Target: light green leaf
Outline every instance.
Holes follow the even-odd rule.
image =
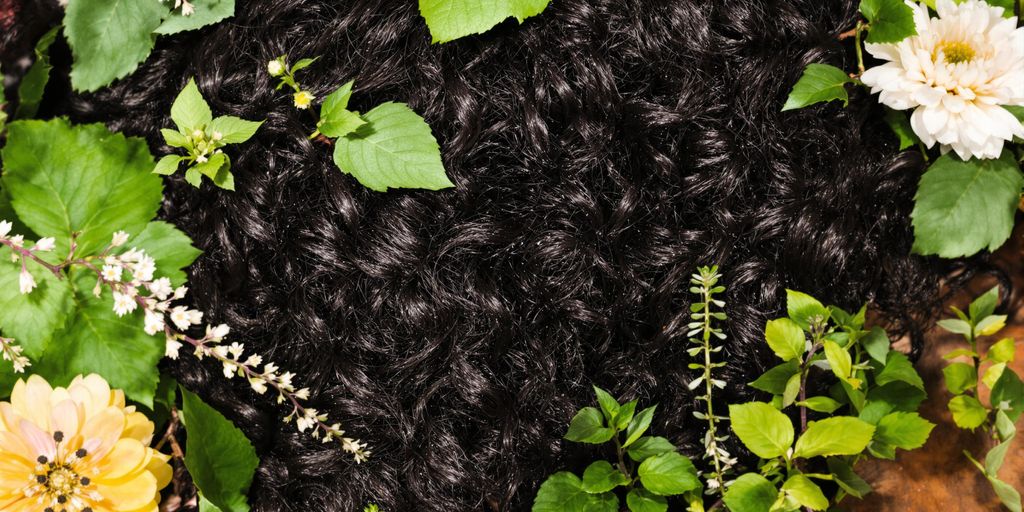
[[[203,496],[223,512],[247,512],[249,508],[246,497],[259,461],[251,444],[244,434],[222,415],[195,395],[182,387],[182,419],[188,433],[187,445],[185,449],[185,465]]]
[[[348,111],[347,107],[354,83],[354,81],[350,81],[327,96],[321,106],[320,115],[320,120],[317,125],[319,131],[328,137],[340,137],[350,134],[366,123],[357,112]]]
[[[626,501],[630,512],[666,512],[668,509],[668,504],[666,498],[654,494],[642,488],[633,488],[627,495]]]
[[[312,64],[317,61],[320,57],[315,57],[313,58],[304,58],[299,60],[292,65],[290,70],[292,74],[294,74],[304,69]]]
[[[830,315],[829,310],[822,305],[821,302],[807,294],[797,291],[787,289],[787,313],[789,317],[804,329],[808,329],[811,321],[816,318],[820,318],[823,321],[828,319]]]
[[[990,315],[982,319],[975,325],[974,332],[976,337],[986,336],[994,334],[1001,330],[1006,324],[1007,315]]]
[[[730,512],[767,512],[775,502],[778,495],[778,491],[773,484],[764,477],[756,473],[746,473],[737,478],[734,483],[727,488],[723,499]]]
[[[827,462],[829,470],[834,476],[834,480],[841,488],[854,497],[861,498],[872,491],[871,486],[858,475],[854,471],[852,467],[840,457],[828,457]]]
[[[549,0],[419,0],[419,11],[429,27],[433,43],[443,43],[473,34],[483,33],[510,17],[514,17],[520,24],[526,18],[538,15],[547,7]]]
[[[190,167],[186,170],[185,177],[186,182],[195,187],[198,188],[201,186],[202,180],[202,174],[194,167]]]
[[[615,433],[613,429],[605,427],[604,424],[601,411],[592,407],[585,407],[578,412],[571,421],[565,439],[576,442],[595,444],[603,443],[611,439]]]
[[[35,116],[47,85],[52,67],[49,57],[49,48],[55,39],[62,26],[58,25],[49,30],[40,38],[35,47],[35,61],[22,78],[18,88],[18,106],[15,117],[20,118],[30,118]],[[2,98],[0,98],[0,104],[2,104]]]
[[[196,29],[219,22],[233,15],[235,8],[235,0],[190,0],[195,12],[188,16],[183,16],[179,10],[175,10],[153,31],[158,34],[172,34]]]
[[[772,368],[763,374],[756,380],[748,385],[750,386],[773,394],[780,395],[785,392],[787,384],[794,375],[799,375],[800,371],[799,365],[795,359],[793,359]]]
[[[883,401],[871,401],[866,404],[864,408],[860,412],[858,417],[862,420],[875,425],[885,416],[894,410],[893,405]]]
[[[746,404],[734,405],[729,405],[730,420],[733,430],[743,444],[755,454],[764,459],[769,459],[781,456],[791,447],[794,437],[794,431],[792,423],[786,415],[770,405],[762,402],[751,402]]]
[[[700,482],[697,476],[697,470],[689,459],[679,453],[672,451],[648,458],[641,463],[638,469],[638,474],[645,489],[656,495],[665,496],[678,495],[700,487]]]
[[[960,348],[949,352],[943,355],[943,359],[949,360],[954,359],[960,357],[966,357],[970,358],[978,355],[977,353],[971,350],[964,348]]]
[[[855,388],[860,388],[860,381],[851,377],[852,369],[852,359],[848,351],[832,341],[826,340],[823,345],[825,355],[835,375]]]
[[[919,142],[919,139],[913,131],[906,113],[886,107],[884,119],[893,132],[899,138],[899,150],[903,150],[913,146]]]
[[[956,334],[969,335],[974,331],[968,322],[958,319],[944,319],[938,321],[938,325],[945,330]]]
[[[799,393],[801,385],[801,377],[799,374],[791,377],[787,383],[782,396],[782,407],[784,408],[794,403]]]
[[[603,493],[611,490],[619,486],[630,484],[630,478],[625,475],[615,468],[607,461],[596,461],[588,466],[583,474],[582,483],[582,487],[585,492],[593,494]]]
[[[819,486],[802,474],[795,474],[788,479],[782,486],[782,490],[792,497],[800,504],[813,510],[825,510],[829,505],[828,500],[824,495]]]
[[[876,428],[871,424],[854,417],[839,416],[833,417],[810,423],[807,429],[796,442],[794,457],[810,458],[817,456],[854,455],[863,451],[871,440]]]
[[[263,123],[263,121],[250,121],[232,116],[220,116],[210,122],[207,131],[211,136],[215,132],[221,133],[222,138],[222,142],[226,144],[234,144],[244,142],[251,138]]]
[[[583,490],[582,481],[575,475],[569,472],[563,471],[551,475],[540,487],[532,505],[532,512],[618,512],[618,497],[610,492],[599,494],[590,494]]]
[[[924,383],[905,354],[899,352],[893,351],[888,354],[885,366],[876,376],[876,384],[880,386],[892,382],[903,382],[924,391]]]
[[[94,91],[134,71],[140,63],[146,59],[153,48],[155,37],[152,33],[161,23],[168,10],[160,1],[117,0],[72,0],[68,4],[64,21],[65,33],[74,58],[71,74],[72,85],[76,91]]]
[[[990,402],[994,407],[998,407],[1004,403],[1009,405],[1009,409],[1005,411],[1011,421],[1016,422],[1024,411],[1024,384],[1016,373],[1011,368],[1006,368],[994,385],[991,390]]]
[[[1012,486],[992,476],[988,476],[989,482],[1005,507],[1012,512],[1022,512],[1022,508],[1021,497],[1018,491]]]
[[[995,421],[996,432],[999,437],[999,439],[1006,440],[1016,435],[1016,428],[1013,421],[1009,419],[1009,418],[1004,410],[999,410],[996,414],[996,423]]]
[[[838,100],[842,101],[845,108],[849,101],[848,94],[844,86],[852,80],[843,70],[830,65],[813,63],[807,66],[802,75],[791,91],[782,109],[784,111],[806,107],[813,104]]]
[[[881,363],[885,364],[891,345],[890,340],[884,329],[875,325],[865,337],[861,339],[861,344],[871,358]]]
[[[913,450],[924,445],[935,425],[920,417],[917,413],[899,412],[893,412],[881,418],[877,425],[874,436],[874,440],[906,450]]]
[[[183,269],[189,266],[202,252],[194,247],[190,238],[171,224],[161,221],[154,221],[149,223],[143,231],[129,240],[131,245],[145,250],[147,254],[156,260],[156,268],[155,277],[168,277],[175,287],[185,284],[187,277]]]
[[[164,128],[160,130],[165,140],[168,145],[174,147],[187,148],[191,149],[191,144],[183,134],[176,130]]]
[[[1015,341],[1011,338],[1004,338],[990,347],[986,357],[997,363],[1008,363],[1014,361],[1015,351]]]
[[[343,172],[353,175],[363,185],[375,191],[383,192],[390,188],[416,188],[437,190],[454,186],[447,177],[441,160],[439,147],[431,132],[430,128],[420,116],[403,104],[389,102],[380,105],[365,114],[364,119],[369,125],[337,140],[334,153],[334,161]]]
[[[1000,443],[994,447],[986,454],[985,461],[985,473],[992,476],[997,476],[999,470],[1002,466],[1009,448],[1014,436],[1009,437],[1011,438]]]
[[[152,172],[161,175],[169,175],[173,174],[178,170],[180,163],[185,157],[171,154],[173,155],[166,155],[159,160]]]
[[[626,439],[623,444],[623,447],[628,447],[645,433],[650,425],[657,406],[651,406],[640,411],[629,423],[626,432]]]
[[[955,422],[960,428],[969,429],[973,430],[984,423],[989,411],[974,397],[967,395],[959,395],[952,398],[948,404],[948,407],[952,414]]]
[[[643,436],[634,442],[628,449],[628,454],[633,461],[641,461],[647,458],[659,455],[665,453],[675,451],[676,447],[666,438],[657,436]]]
[[[973,321],[978,322],[987,317],[993,314],[999,303],[1000,294],[998,285],[996,285],[974,299],[969,306],[968,310],[970,317]]]
[[[190,78],[188,82],[176,98],[171,107],[170,115],[175,124],[182,133],[189,134],[196,129],[202,129],[213,120],[212,113],[209,106],[196,85],[194,78]]]
[[[155,215],[162,197],[161,179],[151,173],[154,163],[144,140],[110,133],[102,124],[72,126],[63,118],[48,121],[18,121],[9,126],[7,144],[2,153],[5,169],[2,180],[3,186],[13,199],[12,204],[20,219],[35,232],[57,237],[57,254],[66,254],[72,232],[79,232],[77,256],[93,254],[109,243],[114,232],[120,230],[137,234]]]
[[[593,388],[605,420],[610,424],[618,412],[621,407],[617,400],[604,390],[595,385]]]
[[[27,261],[25,267],[37,282],[37,288],[27,295],[19,293],[19,278],[22,265],[18,262],[12,262],[10,258],[11,251],[6,247],[0,250],[0,329],[5,337],[13,338],[23,347],[26,356],[33,360],[39,357],[46,348],[55,332],[63,327],[73,305],[71,288],[66,279],[62,280],[35,262]],[[12,370],[10,361],[0,360],[0,373]]]
[[[993,251],[1002,245],[1010,236],[1024,180],[1017,164],[1010,152],[1006,150],[1000,159],[962,161],[952,153],[942,156],[932,164],[921,178],[912,215],[915,234],[914,252],[924,255],[936,255],[946,258],[952,258],[971,255],[983,249]]]
[[[805,401],[797,402],[797,405],[802,406],[806,406],[808,409],[819,412],[831,413],[838,409],[842,404],[831,398],[823,396],[810,397]]]
[[[804,332],[798,324],[788,318],[780,318],[766,322],[765,335],[768,345],[778,357],[784,361],[797,360],[803,355],[806,347],[806,340]]]
[[[985,371],[981,381],[990,389],[995,386],[995,385],[1001,377],[1003,372],[1006,368],[1006,363],[998,363],[988,367]]]
[[[902,40],[917,33],[913,15],[913,10],[901,0],[861,0],[860,10],[870,24],[870,28],[867,38],[867,43],[894,43]]]
[[[973,365],[959,362],[948,364],[943,370],[946,387],[952,394],[957,395],[964,393],[966,390],[975,388],[977,385],[978,376]]]

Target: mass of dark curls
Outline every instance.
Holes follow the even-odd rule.
[[[224,380],[215,364],[184,356],[167,367],[182,383],[219,408],[252,439],[262,461],[249,496],[256,511],[353,511],[372,501],[389,511],[527,510],[541,480],[558,469],[582,470],[596,450],[561,440],[573,412],[593,401],[592,383],[659,408],[652,429],[696,456],[702,449],[685,341],[691,274],[699,264],[722,265],[729,318],[723,400],[752,399],[747,383],[774,363],[762,340],[764,322],[784,311],[785,288],[798,289],[850,309],[868,301],[891,333],[913,340],[916,349],[953,274],[939,262],[910,255],[912,197],[925,164],[919,152],[899,152],[875,102],[856,93],[848,110],[837,102],[791,113],[779,110],[806,63],[821,62],[852,68],[851,46],[836,38],[856,20],[856,1],[804,0],[704,1],[554,0],[543,15],[451,43],[433,46],[415,1],[238,0],[235,16],[217,26],[158,40],[153,54],[134,74],[97,93],[71,96],[50,106],[49,112],[147,138],[155,154],[169,153],[157,130],[170,126],[169,105],[188,79],[194,76],[215,114],[267,120],[253,140],[230,151],[238,191],[190,187],[179,175],[168,179],[163,216],[188,233],[204,253],[190,271],[194,305],[233,328],[231,337],[297,374],[313,390],[310,405],[340,421],[348,434],[371,444],[375,456],[359,467],[335,445],[322,445],[281,420],[283,409],[240,382]],[[437,137],[454,190],[372,192],[335,168],[328,144],[306,138],[315,125],[311,113],[296,109],[265,71],[266,61],[286,53],[292,58],[322,57],[298,78],[319,98],[352,78],[357,83],[350,107],[364,112],[383,101],[405,101],[428,121]],[[39,24],[56,23],[57,6],[34,0],[21,15]],[[7,37],[7,58],[34,42],[15,27]]]

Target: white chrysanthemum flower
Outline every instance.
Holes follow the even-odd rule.
[[[907,1],[913,10],[917,34],[895,44],[869,44],[865,46],[873,56],[890,62],[867,70],[860,79],[875,92],[879,92],[882,103],[896,110],[915,109],[910,119],[913,130],[929,148],[939,142],[943,151],[953,150],[962,158],[999,158],[1005,141],[1024,136],[1024,126],[1003,105],[1024,105],[1024,28],[1016,28],[1017,18],[1002,18],[1004,8],[991,6],[981,0],[967,0],[958,5],[951,0],[936,0],[938,17],[930,19],[927,7]]]

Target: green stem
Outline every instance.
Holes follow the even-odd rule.
[[[618,470],[630,480],[629,489],[632,489],[633,486],[631,473],[629,469],[626,465],[624,455],[625,451],[620,441],[618,433],[616,433],[614,437],[615,445],[618,459],[617,464]]]
[[[717,431],[716,418],[714,414],[712,401],[713,389],[711,366],[711,307],[712,303],[710,288],[706,284],[702,288],[703,300],[705,304],[703,316],[703,329],[704,377],[707,395],[706,406],[710,441],[707,449],[711,452],[715,473],[714,479],[718,484],[719,493],[724,491],[724,482],[722,476],[722,469],[717,447]]]
[[[858,20],[855,31],[855,48],[858,65],[858,79],[865,72],[865,68],[863,56],[863,51],[861,41],[861,34],[867,26],[862,21]]]

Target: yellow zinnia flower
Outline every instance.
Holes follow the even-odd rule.
[[[168,456],[149,447],[155,426],[132,406],[126,406],[123,390],[111,390],[103,377],[94,374],[85,377],[77,376],[67,388],[54,388],[37,374],[16,383],[9,402],[0,402],[0,510],[7,512],[41,512],[49,510],[75,512],[157,512],[160,497],[159,491],[170,482],[172,474]]]

